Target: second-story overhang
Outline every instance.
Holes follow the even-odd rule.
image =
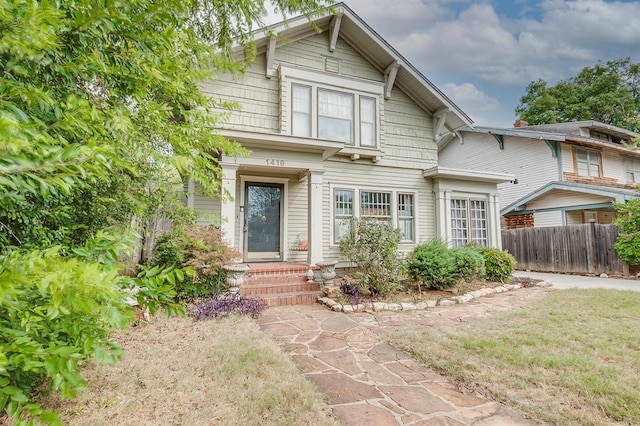
[[[256,132],[227,129],[218,129],[216,133],[230,140],[235,141],[248,148],[261,148],[292,151],[321,153],[324,160],[338,153],[345,147],[344,143],[315,138],[294,136],[271,133]]]
[[[515,180],[515,176],[511,174],[499,172],[483,171],[452,168],[440,166],[437,166],[423,171],[423,175],[425,178],[446,179],[480,182],[499,184],[500,183],[510,182]]]

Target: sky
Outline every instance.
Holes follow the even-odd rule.
[[[585,66],[592,66],[601,61],[630,57],[633,62],[640,62],[640,0],[478,0],[344,0],[345,4],[357,14],[461,108],[479,126],[511,127],[516,119],[515,109],[531,81],[543,79],[551,85],[575,75]],[[269,17],[267,23],[275,22]]]

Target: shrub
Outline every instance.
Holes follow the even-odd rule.
[[[459,279],[458,268],[455,255],[442,241],[434,240],[432,242],[419,245],[415,247],[408,260],[408,272],[415,278],[420,280],[430,288],[441,290],[445,288],[451,287],[458,283]]]
[[[203,301],[197,303],[189,310],[189,314],[199,320],[202,320],[228,316],[234,313],[250,316],[257,319],[267,306],[260,298],[241,295],[225,295],[215,294],[215,295]]]
[[[178,229],[160,236],[155,244],[150,261],[151,265],[163,267],[174,265],[181,267],[191,267],[196,273],[192,276],[186,276],[182,282],[176,282],[176,294],[178,299],[189,299],[209,296],[220,290],[224,285],[226,275],[222,269],[223,264],[231,263],[239,254],[225,244],[221,231],[212,226],[190,228],[183,231]]]
[[[614,224],[622,228],[615,244],[615,248],[618,254],[623,260],[632,265],[640,264],[640,199],[634,199],[624,203],[615,203],[614,206],[618,214],[617,215]]]
[[[486,276],[489,281],[498,281],[503,282],[509,278],[515,270],[516,264],[516,260],[510,253],[496,248],[483,250],[484,261],[485,259]]]
[[[452,249],[451,252],[455,259],[459,278],[463,280],[468,281],[485,276],[485,261],[483,255],[477,250],[470,247],[464,246]]]
[[[351,225],[351,231],[340,241],[340,250],[343,257],[357,265],[354,276],[358,281],[361,291],[374,295],[384,295],[402,288],[402,283],[401,263],[398,257],[398,248],[401,237],[400,231],[396,229],[389,223],[371,219],[354,220]]]
[[[351,304],[355,305],[359,304],[361,300],[360,295],[360,288],[359,284],[353,281],[347,277],[341,280],[340,290],[343,295],[349,297]]]
[[[58,419],[57,414],[45,412],[36,402],[40,391],[56,390],[67,398],[75,396],[76,392],[87,388],[78,370],[80,364],[93,358],[103,362],[112,362],[122,354],[120,348],[109,340],[110,331],[127,325],[132,318],[132,310],[125,303],[116,269],[106,270],[98,262],[60,256],[59,247],[27,253],[16,251],[0,258],[0,370],[0,414],[3,410],[19,424],[30,418],[46,423],[55,423]]]

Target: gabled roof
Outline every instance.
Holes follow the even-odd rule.
[[[621,202],[625,202],[639,196],[635,190],[629,189],[608,187],[595,185],[568,182],[552,181],[505,207],[501,211],[501,215],[523,211],[526,209],[526,204],[539,198],[553,190],[568,191],[613,198],[612,201]]]
[[[312,20],[317,30],[313,28],[308,19],[303,16],[292,18],[282,23],[271,25],[253,33],[257,54],[265,53],[270,49],[274,39],[289,42],[299,40],[329,30],[330,40],[337,32],[337,36],[365,58],[382,74],[393,75],[392,82],[421,107],[436,118],[443,117],[442,123],[443,127],[440,133],[453,132],[463,127],[472,125],[472,120],[440,90],[344,3],[337,3],[322,14]]]

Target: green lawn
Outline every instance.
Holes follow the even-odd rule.
[[[520,311],[502,314],[483,321],[446,328],[417,329],[409,326],[391,335],[391,343],[412,353],[421,360],[465,385],[523,411],[533,418],[546,423],[567,425],[640,424],[640,293],[603,290],[565,290],[555,292]]]

